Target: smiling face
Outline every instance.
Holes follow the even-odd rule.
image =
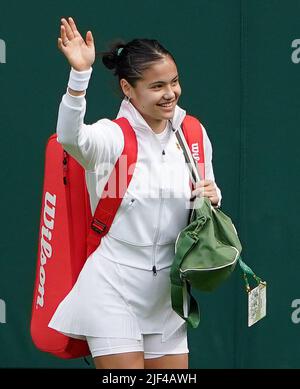
[[[154,132],[158,133],[163,131],[166,125],[166,122],[174,116],[175,108],[181,94],[181,88],[179,82],[178,73],[176,65],[170,56],[164,56],[161,60],[154,63],[153,65],[143,72],[143,78],[137,81],[134,87],[129,84],[125,79],[120,80],[121,87],[125,95],[130,96],[131,102],[143,117]]]

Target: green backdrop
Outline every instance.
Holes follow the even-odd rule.
[[[38,351],[32,344],[29,331],[32,295],[35,272],[43,175],[45,142],[55,130],[59,102],[66,88],[70,68],[56,46],[61,16],[73,16],[82,32],[92,29],[98,51],[106,49],[109,41],[119,37],[128,40],[137,37],[156,38],[172,52],[177,60],[183,92],[180,105],[203,122],[213,143],[215,176],[223,194],[223,209],[232,216],[244,246],[244,258],[268,283],[268,316],[251,328],[247,328],[247,299],[239,271],[214,294],[196,294],[201,304],[202,321],[198,329],[189,332],[190,352],[190,368],[300,368],[299,324],[292,320],[292,302],[300,297],[299,224],[299,175],[300,66],[297,49],[300,36],[300,0],[244,0],[136,1],[65,1],[61,3],[31,1],[2,3],[0,9],[0,68],[1,182],[0,356],[0,367],[88,367],[83,360],[64,361]],[[120,102],[112,75],[98,62],[94,67],[93,77],[88,92],[86,122],[93,122],[102,117],[115,117]]]

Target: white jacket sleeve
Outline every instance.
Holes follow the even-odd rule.
[[[104,163],[114,164],[121,154],[124,147],[124,139],[122,129],[115,123],[108,119],[102,119],[93,124],[84,124],[84,118],[86,110],[86,102],[85,95],[79,96],[72,96],[67,92],[63,96],[59,108],[57,124],[57,140],[69,154],[79,162],[86,170],[91,171],[95,170],[99,164]]]
[[[207,180],[211,180],[215,182],[215,177],[214,174],[213,170],[212,157],[212,146],[209,138],[206,131],[205,127],[202,125],[203,131],[204,144],[205,162],[205,176]],[[221,205],[222,194],[216,183],[215,183],[217,192],[218,193],[219,201],[217,206],[220,207]]]

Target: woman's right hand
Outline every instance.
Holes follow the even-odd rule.
[[[61,19],[61,23],[60,30],[61,36],[58,40],[58,47],[65,56],[70,64],[75,70],[80,71],[88,70],[91,67],[95,60],[95,51],[94,40],[91,31],[86,32],[86,40],[84,40],[79,32],[73,19],[69,16],[68,21],[65,18]]]

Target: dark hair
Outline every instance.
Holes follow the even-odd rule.
[[[134,39],[127,43],[121,40],[116,41],[110,45],[110,51],[99,53],[102,58],[103,64],[109,69],[114,70],[114,75],[118,76],[119,81],[123,78],[129,82],[134,88],[137,81],[143,78],[143,72],[156,62],[160,60],[165,56],[170,56],[175,63],[176,63],[171,53],[164,48],[157,40],[151,39]]]

